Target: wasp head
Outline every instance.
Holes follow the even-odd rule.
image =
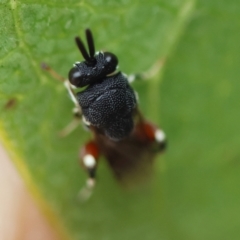
[[[88,46],[89,54],[87,51],[81,39],[78,37],[75,38],[76,43],[85,61],[81,62],[76,62],[73,67],[69,72],[69,80],[71,84],[77,87],[82,87],[96,82],[102,78],[112,73],[116,70],[118,64],[118,60],[116,56],[112,53],[108,52],[99,52],[95,53],[95,49],[94,44],[93,37],[90,29],[86,29],[86,37]]]

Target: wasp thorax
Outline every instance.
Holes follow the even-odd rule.
[[[77,93],[77,99],[82,111],[84,118],[93,126],[103,131],[105,135],[109,138],[113,140],[120,140],[130,135],[132,131],[134,126],[132,117],[134,109],[136,108],[137,102],[134,92],[130,85],[128,83],[127,77],[120,72],[113,75],[105,77],[102,81],[94,84],[90,84],[86,89]]]
[[[74,66],[69,72],[69,80],[71,84],[77,87],[83,87],[90,84],[95,83],[99,80],[112,73],[116,70],[118,62],[118,61],[117,57],[113,54],[108,52],[98,52],[94,57],[90,63],[90,61],[76,62]]]

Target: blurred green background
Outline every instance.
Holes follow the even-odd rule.
[[[240,195],[239,191],[240,171],[240,131],[239,96],[240,32],[240,1],[206,0],[196,1],[190,0],[108,1],[104,0],[84,1],[68,1],[0,0],[0,14],[2,18],[0,25],[0,139],[12,157],[32,193],[48,215],[49,219],[58,225],[60,233],[67,233],[70,239],[132,239],[153,240],[160,239],[173,240],[240,239]],[[101,162],[98,173],[99,183],[92,198],[85,205],[78,202],[76,196],[85,179],[85,174],[78,166],[78,149],[89,137],[89,133],[80,128],[66,138],[60,139],[57,134],[72,118],[71,111],[72,106],[62,85],[52,79],[38,67],[42,61],[47,62],[62,75],[66,76],[73,63],[82,59],[73,41],[75,35],[83,35],[85,27],[90,27],[94,33],[97,49],[105,49],[113,52],[119,57],[121,70],[128,74],[146,70],[159,59],[165,59],[165,64],[159,76],[155,79],[134,84],[135,89],[139,92],[141,109],[147,117],[161,126],[167,134],[169,141],[169,148],[165,155],[157,159],[152,184],[149,188],[131,192],[123,191],[114,179],[105,162]],[[15,99],[16,103],[13,107],[5,108],[10,99]]]

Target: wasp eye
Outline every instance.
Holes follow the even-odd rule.
[[[113,72],[115,71],[118,64],[118,60],[116,56],[113,54],[109,52],[104,52],[104,57],[107,68],[109,73]]]
[[[81,87],[82,86],[82,82],[83,78],[81,71],[79,71],[79,70],[75,65],[69,72],[69,80],[71,84],[77,87]]]

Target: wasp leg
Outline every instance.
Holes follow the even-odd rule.
[[[77,100],[76,95],[73,89],[73,87],[68,80],[65,80],[64,82],[64,86],[65,86],[68,92],[71,99],[75,106],[73,109],[73,111],[74,119],[61,131],[60,131],[59,135],[62,137],[64,137],[68,135],[73,131],[77,128],[76,127],[80,124],[82,117],[82,111],[80,106]]]
[[[42,66],[42,69],[49,72],[52,77],[59,81],[63,82],[65,87],[67,90],[71,99],[74,104],[76,109],[77,109],[79,115],[81,115],[82,112],[80,107],[78,103],[76,95],[74,91],[75,87],[74,86],[70,84],[69,80],[64,78],[61,76],[56,72],[49,66],[45,63],[42,63],[41,68]]]
[[[135,81],[136,80],[147,80],[153,78],[161,72],[163,65],[164,67],[165,59],[160,59],[154,64],[153,65],[151,68],[146,71],[141,73],[133,74],[128,75],[128,82],[131,83]]]
[[[60,131],[59,135],[62,137],[64,137],[71,133],[79,124],[81,120],[82,112],[80,105],[78,103],[74,90],[75,86],[71,85],[68,79],[65,79],[56,72],[49,66],[45,63],[41,63],[43,64],[41,66],[43,70],[48,71],[51,76],[55,79],[62,82],[67,90],[70,97],[75,106],[73,109],[74,117],[73,121],[70,122],[64,129]]]
[[[157,128],[153,126],[154,136],[155,142],[159,143],[158,144],[158,149],[157,149],[158,151],[162,151],[166,149],[167,145],[167,141],[165,132],[161,129]]]
[[[96,183],[96,175],[97,165],[100,154],[100,152],[97,144],[92,140],[93,141],[89,141],[82,149],[80,154],[80,158],[81,158],[80,162],[82,166],[86,171],[88,175],[88,179],[86,181],[86,185],[80,190],[79,195],[78,194],[80,200],[85,201],[91,196]]]
[[[74,118],[68,125],[59,132],[59,136],[61,137],[65,137],[75,130],[77,128],[81,121],[79,118]]]
[[[145,142],[149,142],[149,143],[153,142],[157,143],[157,151],[161,151],[165,150],[167,144],[166,135],[164,131],[153,124],[152,123],[145,120],[139,110],[137,110],[138,116],[138,123],[136,124],[135,133],[138,139]]]

